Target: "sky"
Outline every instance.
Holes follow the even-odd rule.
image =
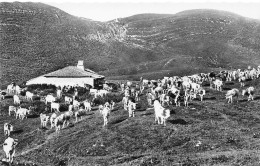
[[[256,19],[260,19],[260,0],[18,0],[21,2],[41,2],[49,5],[54,6],[72,15],[86,18],[98,21],[107,21],[119,18],[131,16],[136,14],[147,13],[170,14],[174,14],[185,10],[196,9],[214,9],[228,11],[247,17]],[[15,2],[12,0],[0,0],[0,2]]]

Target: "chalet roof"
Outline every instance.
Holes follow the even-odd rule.
[[[83,70],[75,66],[68,66],[66,67],[61,69],[44,75],[42,76],[47,77],[83,77],[98,78],[102,78],[105,76],[101,75],[100,75],[89,69],[85,69]]]

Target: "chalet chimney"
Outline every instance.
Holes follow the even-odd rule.
[[[77,65],[77,69],[78,68],[82,70],[84,70],[83,60],[79,60]]]

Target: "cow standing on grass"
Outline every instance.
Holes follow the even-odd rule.
[[[165,108],[161,106],[160,102],[157,100],[155,100],[154,103],[155,119],[155,121],[158,121],[158,124],[164,124],[165,127],[166,125],[166,121],[170,116],[170,111],[169,109],[165,109]],[[161,123],[160,121],[161,119]]]
[[[10,136],[10,134],[13,130],[13,125],[10,123],[5,123],[4,126],[4,133],[6,136]]]
[[[233,101],[233,97],[237,97],[237,101],[238,103],[239,90],[235,88],[234,89],[227,91],[226,95],[225,96],[227,100],[228,98],[228,103],[232,103]]]
[[[111,111],[109,107],[105,106],[101,111],[101,113],[103,117],[104,123],[103,125],[104,127],[107,126],[108,122],[108,117],[109,119],[110,113]]]
[[[15,153],[15,148],[18,143],[18,140],[16,139],[14,139],[10,137],[9,137],[4,141],[3,148],[3,149],[6,155],[7,161],[7,162],[12,163],[13,161],[13,160]]]
[[[136,103],[131,100],[129,100],[128,105],[129,118],[130,117],[135,117]]]
[[[255,91],[254,87],[250,86],[251,87],[246,88],[248,89],[242,90],[242,95],[245,96],[245,95],[248,96],[248,101],[253,100],[254,100],[254,95]]]

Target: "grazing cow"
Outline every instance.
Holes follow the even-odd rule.
[[[237,97],[237,100],[239,95],[239,90],[235,88],[234,89],[227,91],[226,95],[225,96],[227,100],[228,98],[228,103],[232,103],[233,101],[233,97]],[[238,103],[238,100],[237,101]]]
[[[4,135],[9,136],[10,136],[10,132],[14,131],[13,130],[13,125],[10,123],[5,123],[4,126]]]
[[[74,108],[80,109],[79,108],[80,104],[81,103],[76,100],[73,100],[73,105],[72,103],[73,107]]]
[[[86,111],[91,111],[92,107],[91,108],[91,103],[87,101],[84,101],[83,103]]]
[[[197,93],[199,89],[201,86],[200,84],[195,83],[191,83],[191,90],[196,93]]]
[[[4,100],[7,93],[3,91],[0,90],[0,95],[2,100]]]
[[[26,98],[27,100],[31,100],[32,102],[34,94],[28,91],[26,93]]]
[[[104,107],[103,105],[99,105],[98,109],[101,114],[102,114],[102,111]]]
[[[242,77],[239,77],[238,81],[240,82],[240,86],[243,87],[245,86],[246,77],[244,76],[240,76]]]
[[[135,99],[136,101],[140,101],[140,91],[138,89],[135,93]]]
[[[45,99],[45,103],[47,104],[48,102],[52,102],[51,103],[57,100],[56,99],[53,95],[47,95]]]
[[[204,89],[201,87],[200,87],[197,92],[197,95],[198,93],[202,102],[204,97],[204,96],[206,93],[205,89]]]
[[[51,106],[51,113],[53,109],[57,110],[57,112],[61,112],[59,111],[60,107],[60,104],[58,103],[53,103],[52,101]]]
[[[78,117],[80,117],[82,121],[83,114],[84,115],[88,114],[87,113],[87,110],[83,109],[78,109],[80,110],[75,111],[75,114],[74,112],[76,120],[75,123],[78,121]]]
[[[102,89],[98,91],[98,95],[102,97],[106,96],[108,93],[108,91],[106,90],[102,90]]]
[[[73,112],[72,111],[68,111],[66,112],[65,113],[58,116],[54,121],[55,127],[56,127],[56,131],[57,133],[60,129],[62,124],[63,127],[62,128],[66,127],[65,126],[66,123],[68,127],[69,123],[69,121],[72,117],[73,116]]]
[[[13,96],[14,102],[14,104],[20,104],[20,100],[18,96],[19,95],[15,95]]]
[[[155,98],[155,95],[154,95],[150,92],[147,93],[147,97],[148,105],[151,106],[152,106],[152,101],[155,100],[156,96]]]
[[[46,127],[49,119],[51,117],[46,115],[46,114],[41,113],[40,115],[41,125],[42,128]]]
[[[111,99],[110,108],[112,110],[113,110],[115,105],[115,102],[112,100]]]
[[[62,94],[62,90],[60,89],[58,89],[57,92],[57,98],[61,98]]]
[[[15,94],[19,95],[21,93],[21,89],[17,84],[15,87]]]
[[[184,90],[189,90],[191,87],[191,83],[187,81],[183,81],[182,86]]]
[[[254,87],[251,86],[249,87],[245,90],[242,90],[242,95],[245,96],[245,95],[248,96],[248,101],[253,100],[254,100],[254,96],[253,96],[255,92],[255,91]]]
[[[135,117],[136,103],[135,103],[130,100],[129,99],[128,106],[129,117]]]
[[[24,120],[22,119],[27,118],[27,114],[31,113],[30,112],[30,110],[27,110],[29,109],[19,107],[19,108],[16,113],[16,119],[19,119],[17,118]]]
[[[13,88],[15,88],[13,84],[11,84],[7,86],[7,92],[9,93],[13,93],[15,89]]]
[[[163,106],[166,102],[167,104],[168,106],[169,104],[169,100],[170,102],[169,97],[167,94],[162,94],[159,96],[160,102]]]
[[[65,104],[71,104],[73,100],[73,98],[66,96],[65,97]]]
[[[163,108],[158,100],[155,100],[154,103],[155,119],[155,122],[158,121],[158,124],[164,124],[165,127],[166,125],[166,121],[170,116],[170,110],[168,109]],[[160,121],[161,118],[161,123]]]
[[[129,98],[130,97],[127,96],[123,97],[122,101],[124,106],[124,110],[127,110],[128,100],[129,102]]]
[[[10,137],[8,137],[4,142],[3,147],[4,153],[5,151],[6,157],[8,162],[11,163],[13,162],[13,160],[15,153],[15,148],[18,143],[18,140],[16,139],[14,139]]]
[[[168,92],[168,96],[172,99],[173,99],[176,105],[176,106],[180,106],[180,90],[176,90],[176,91],[171,90],[169,91]]]
[[[73,100],[78,99],[78,92],[76,88],[73,96]]]
[[[215,90],[220,91],[222,91],[223,81],[222,81],[218,79],[217,78],[214,82],[213,80],[214,87],[215,85]]]
[[[55,128],[55,119],[57,118],[57,114],[55,113],[53,113],[50,118],[51,128],[51,130],[54,126]]]
[[[101,111],[104,121],[104,125],[102,126],[106,126],[108,123],[108,118],[110,114],[110,108],[108,107],[104,107],[102,111]]]
[[[11,116],[11,114],[13,111],[16,115],[17,109],[17,107],[13,106],[9,106],[9,116]]]

